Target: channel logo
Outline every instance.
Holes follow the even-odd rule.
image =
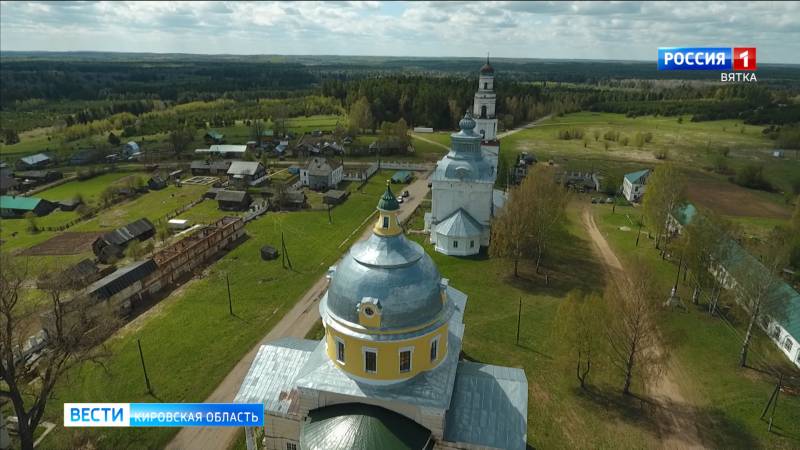
[[[734,48],[724,47],[663,47],[658,49],[658,71],[688,70],[735,71],[755,71],[757,68],[756,47],[738,47]]]
[[[183,427],[202,426],[221,427],[264,426],[264,406],[258,403],[64,403],[64,427]]]

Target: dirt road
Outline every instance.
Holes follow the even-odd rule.
[[[271,341],[284,337],[304,338],[319,318],[318,302],[327,287],[327,280],[324,275],[299,299],[295,305],[238,363],[205,401],[207,403],[232,402],[260,346]],[[196,449],[211,450],[227,450],[233,442],[239,429],[235,427],[217,428],[193,427],[191,428],[182,428],[172,441],[166,446],[167,449],[192,450]],[[406,188],[410,195],[401,205],[399,217],[401,222],[407,220],[427,194],[429,189],[427,185],[429,173],[419,173],[418,178]],[[368,225],[359,239],[368,238],[372,227]]]
[[[675,380],[682,378],[678,376],[681,369],[672,359],[659,379],[653,381],[648,387],[648,392],[657,405],[655,414],[659,429],[662,447],[666,449],[705,449],[698,432],[696,415],[694,411],[695,405],[683,396],[679,385]],[[582,213],[582,221],[589,234],[595,249],[609,273],[613,277],[622,277],[626,276],[624,268],[620,261],[608,244],[607,240],[597,226],[590,208],[586,206]],[[662,348],[655,351],[663,351]]]

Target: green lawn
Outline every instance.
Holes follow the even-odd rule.
[[[694,400],[705,417],[701,423],[702,436],[717,448],[797,448],[800,444],[800,436],[797,426],[800,421],[800,397],[781,396],[773,426],[778,432],[767,433],[767,423],[759,420],[761,410],[767,401],[777,379],[753,369],[741,369],[736,365],[746,320],[734,305],[731,317],[735,330],[720,319],[708,316],[704,303],[696,307],[690,304],[689,313],[665,311],[659,317],[659,325],[667,346],[677,364],[684,397]],[[594,206],[598,217],[598,224],[623,263],[631,263],[636,256],[654,268],[657,278],[653,281],[666,298],[676,274],[676,266],[661,259],[653,244],[643,232],[639,247],[635,246],[636,232],[629,219],[635,221],[642,210],[628,207],[617,207],[617,214],[612,214],[608,206]],[[751,364],[757,368],[765,368],[765,363],[791,372],[792,366],[759,329],[751,350]],[[691,289],[682,284],[679,291],[686,298],[691,296]],[[621,231],[621,226],[631,227],[634,231]]]
[[[75,371],[57,389],[56,398],[48,404],[48,419],[60,424],[62,403],[66,401],[167,402],[196,402],[205,399],[236,363],[293,305],[296,300],[334,263],[360,233],[353,233],[374,211],[388,173],[381,173],[371,179],[363,193],[353,192],[347,202],[335,208],[333,225],[329,224],[326,212],[271,213],[247,225],[248,239],[213,265],[202,279],[192,281],[129,325],[107,343],[114,355],[105,362],[107,372],[97,365],[87,364]],[[176,433],[176,429],[106,429],[82,430],[77,433],[92,438],[101,448],[161,448]],[[279,245],[282,232],[295,270],[283,270],[280,260],[265,262],[259,258],[259,248],[264,244]],[[135,339],[141,339],[150,378],[155,391],[155,398],[146,394]],[[60,428],[44,442],[44,448],[69,446],[72,433]],[[235,317],[228,314],[225,273],[230,277]]]
[[[781,189],[788,189],[791,181],[800,174],[800,162],[791,155],[785,159],[779,160],[772,157],[769,152],[776,144],[761,133],[764,127],[744,124],[736,120],[728,120],[701,122],[691,122],[686,115],[679,124],[676,117],[662,117],[646,116],[630,118],[620,114],[581,112],[552,118],[532,128],[521,131],[502,139],[502,148],[506,158],[512,159],[517,152],[526,151],[534,154],[541,160],[555,158],[569,161],[584,160],[603,164],[597,160],[626,161],[636,161],[637,166],[658,164],[654,153],[667,150],[669,159],[696,168],[712,166],[721,149],[728,148],[730,152],[727,161],[730,168],[737,169],[749,163],[763,164],[766,177]],[[559,131],[578,130],[583,132],[585,139],[559,140]],[[649,132],[653,135],[652,141],[638,148],[634,143],[634,137],[638,131],[643,134]],[[630,141],[627,146],[618,141],[606,141],[603,136],[608,131],[615,131]],[[595,140],[594,131],[600,132],[599,139]]]
[[[553,256],[544,260],[544,269],[551,277],[551,285],[546,287],[543,277],[534,274],[533,263],[526,261],[520,264],[522,277],[515,280],[511,263],[482,256],[465,258],[445,256],[434,252],[425,235],[409,235],[424,246],[437,265],[442,276],[450,280],[450,285],[469,295],[465,313],[464,358],[486,363],[524,368],[528,379],[528,444],[534,448],[645,448],[653,445],[652,428],[635,417],[636,408],[625,402],[617,392],[621,389],[622,380],[601,367],[594,368],[590,377],[594,386],[591,393],[580,393],[571,357],[564,352],[554,331],[554,317],[561,301],[573,288],[587,291],[602,290],[605,282],[603,269],[595,260],[588,240],[574,211],[570,211],[569,235],[554,245]],[[518,304],[521,298],[523,305],[519,346],[515,344]],[[421,228],[421,211],[412,221],[408,228]],[[615,407],[615,402],[624,403],[623,407]]]
[[[123,185],[129,177],[141,177],[147,180],[147,174],[143,173],[107,173],[83,181],[79,180],[71,181],[38,193],[34,196],[53,201],[68,200],[80,194],[83,198],[84,202],[94,205],[98,203],[102,192],[108,187],[112,185]]]

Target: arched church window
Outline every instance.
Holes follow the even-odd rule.
[[[486,105],[483,105],[481,108],[481,118],[485,118],[487,114],[487,109]]]
[[[484,84],[484,88],[485,90],[488,89],[488,82],[485,82]]]

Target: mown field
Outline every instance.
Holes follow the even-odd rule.
[[[293,305],[296,300],[334,263],[360,233],[354,233],[375,210],[376,203],[390,173],[377,173],[361,192],[353,192],[347,201],[333,210],[334,223],[329,225],[326,211],[307,211],[269,214],[247,225],[248,239],[206,270],[201,278],[190,281],[153,308],[129,324],[108,342],[112,355],[104,364],[107,370],[97,365],[87,364],[71,373],[57,389],[56,398],[48,404],[48,419],[57,423],[61,422],[62,402],[69,401],[176,402],[195,402],[204,400],[235,364]],[[176,429],[104,429],[71,431],[60,428],[44,441],[42,448],[70,448],[85,438],[93,439],[99,448],[161,448],[175,435]],[[294,270],[283,269],[280,260],[265,262],[260,259],[259,250],[264,244],[279,245],[283,233]],[[141,338],[154,395],[147,394],[142,375],[136,343]],[[225,276],[230,277],[234,316],[229,316]]]

